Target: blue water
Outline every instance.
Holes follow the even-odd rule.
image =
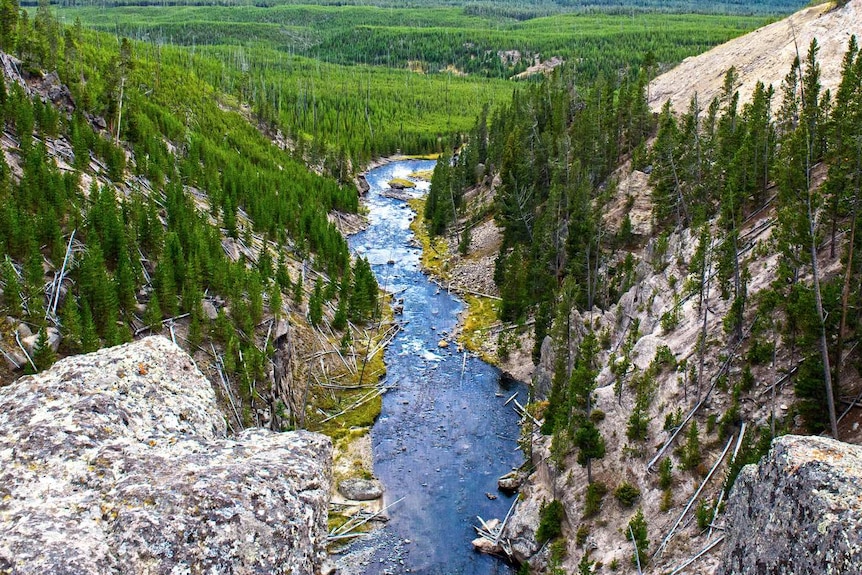
[[[369,258],[381,286],[403,300],[403,329],[386,350],[387,385],[394,388],[384,396],[381,415],[371,431],[376,474],[386,487],[385,504],[406,498],[389,510],[390,520],[381,531],[353,547],[378,545],[362,571],[370,575],[387,573],[452,574],[511,574],[512,568],[499,559],[475,553],[470,546],[478,516],[503,519],[513,500],[497,491],[496,478],[523,463],[522,453],[517,450],[517,417],[505,400],[518,390],[521,400],[527,394],[523,385],[502,376],[500,371],[468,353],[466,363],[450,335],[464,303],[429,281],[419,268],[420,249],[413,245],[409,224],[414,214],[403,201],[379,196],[393,177],[405,177],[413,171],[433,169],[434,161],[400,161],[370,171],[366,177],[371,189],[366,199],[370,210],[370,227],[349,239],[353,251]],[[413,193],[418,196],[428,191],[428,183],[421,183]],[[451,344],[445,349],[437,347],[442,338]],[[497,500],[489,500],[485,493],[497,494]]]

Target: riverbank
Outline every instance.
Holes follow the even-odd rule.
[[[352,416],[346,419],[349,428],[346,433],[334,433],[329,429],[321,430],[333,437],[333,480],[331,494],[330,529],[339,527],[358,514],[372,514],[380,512],[383,506],[382,498],[360,502],[348,500],[338,491],[337,486],[343,481],[353,479],[366,479],[375,480],[373,450],[369,432],[380,414],[383,400],[382,393],[357,408]],[[418,159],[436,159],[436,157],[394,155],[373,160],[354,178],[362,203],[363,218],[362,225],[346,226],[339,228],[348,239],[366,230],[369,225],[367,195],[371,188],[366,179],[366,175],[373,170],[393,163]],[[386,314],[384,329],[378,329],[369,347],[378,350],[367,369],[381,378],[387,372],[383,358],[390,335],[397,329],[391,305],[391,294],[386,293],[381,304],[381,312]],[[381,525],[382,521],[369,521],[361,529],[367,531]],[[352,418],[355,424],[349,424]]]
[[[386,194],[390,182],[434,167],[431,161],[405,161],[387,164],[366,174],[371,190],[364,198],[370,223],[366,230],[349,238],[351,251],[368,259],[381,287],[394,296],[401,328],[384,351],[387,374],[381,412],[369,434],[341,444],[344,454],[341,469],[351,470],[352,461],[366,459],[370,448],[374,474],[384,487],[383,501],[388,517],[385,528],[375,529],[332,555],[340,573],[371,575],[412,572],[423,573],[455,572],[470,575],[509,574],[510,568],[495,559],[473,553],[469,542],[476,536],[472,526],[476,516],[504,516],[512,504],[511,496],[497,492],[496,478],[522,463],[522,454],[517,450],[518,416],[504,401],[517,391],[524,398],[527,390],[473,354],[458,352],[453,335],[465,302],[437,286],[421,269],[421,250],[409,227],[415,217],[403,198]],[[402,190],[405,196],[420,197],[428,190],[428,181],[417,181],[417,190]]]
[[[427,232],[422,215],[425,203],[424,197],[407,202],[416,215],[410,227],[422,251],[421,267],[441,288],[458,294],[465,301],[465,310],[460,315],[455,334],[460,345],[506,373],[514,379],[527,382],[531,380],[534,368],[532,358],[533,341],[531,323],[521,326],[504,324],[499,321],[500,295],[493,278],[494,265],[502,240],[500,230],[490,215],[474,223],[469,223],[484,210],[476,194],[470,199],[474,204],[473,213],[462,218],[453,228],[462,232],[465,226],[470,226],[470,240],[466,254],[460,253],[459,245],[462,240],[458,232],[432,238]]]

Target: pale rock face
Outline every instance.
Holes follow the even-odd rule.
[[[212,387],[186,353],[164,338],[152,337],[130,344],[64,360],[37,376],[25,377],[0,390],[0,572],[72,574],[129,573],[272,573],[313,574],[325,559],[326,518],[330,484],[331,444],[327,437],[305,432],[279,434],[253,428],[229,439]]]
[[[793,436],[787,435],[775,440],[769,453],[758,465],[745,466],[736,481],[729,499],[726,524],[728,528],[720,565],[715,575],[765,575],[862,574],[862,448],[826,438]]]

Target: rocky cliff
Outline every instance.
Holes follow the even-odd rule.
[[[310,574],[317,571],[325,556],[326,517],[330,486],[331,444],[324,436],[302,432],[281,434],[251,428],[230,439],[211,386],[186,353],[164,338],[152,337],[134,343],[60,361],[49,370],[0,389],[0,573],[277,573]]]
[[[840,80],[842,59],[847,50],[848,42],[852,34],[859,34],[859,22],[862,17],[862,0],[850,0],[839,6],[832,2],[823,2],[807,7],[788,18],[778,21],[716,47],[706,53],[686,59],[681,64],[656,78],[650,86],[650,107],[658,112],[668,99],[678,111],[685,111],[695,93],[705,109],[711,100],[722,93],[725,74],[729,68],[735,67],[741,103],[749,101],[758,81],[771,85],[778,91],[792,61],[797,54],[803,59],[813,38],[820,45],[821,79],[824,89],[835,91]]]
[[[769,454],[758,465],[745,466],[736,482],[728,502],[726,539],[717,575],[759,574],[763,575],[841,574],[862,573],[862,448],[826,438],[814,437],[784,436],[776,439]]]

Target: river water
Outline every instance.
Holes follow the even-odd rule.
[[[350,238],[351,249],[369,260],[381,286],[403,300],[403,329],[386,349],[387,386],[394,387],[384,397],[381,415],[371,431],[376,475],[385,485],[384,504],[403,499],[389,510],[390,521],[381,529],[350,546],[338,564],[350,566],[346,571],[370,575],[408,573],[435,575],[452,574],[512,574],[512,568],[498,559],[473,552],[471,545],[477,516],[503,519],[513,500],[497,491],[496,478],[523,463],[522,453],[517,450],[518,418],[505,400],[518,390],[520,400],[525,399],[525,387],[476,357],[457,352],[457,345],[450,336],[464,303],[429,281],[419,268],[420,248],[413,246],[409,224],[413,214],[403,201],[380,196],[390,179],[433,168],[434,161],[398,161],[368,172],[370,227]],[[421,182],[411,194],[422,195],[430,186]],[[437,347],[442,338],[451,342],[448,348]],[[485,493],[498,496],[491,501]]]

